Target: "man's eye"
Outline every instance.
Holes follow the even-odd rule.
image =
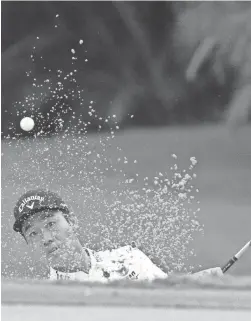
[[[47,227],[53,227],[55,224],[55,222],[51,221],[52,222],[48,222]]]
[[[29,236],[30,238],[31,236],[31,238],[36,236],[37,234],[38,233],[34,231],[30,233]]]

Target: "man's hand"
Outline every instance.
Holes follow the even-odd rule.
[[[196,280],[197,278],[200,279],[209,277],[222,277],[223,275],[222,269],[219,267],[214,267],[216,268],[211,268],[192,274],[192,275]]]

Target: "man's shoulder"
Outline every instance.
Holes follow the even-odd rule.
[[[166,274],[153,263],[148,256],[143,253],[140,249],[133,245],[126,245],[114,249],[102,251],[95,251],[88,249],[84,249],[89,252],[91,260],[91,268],[88,275],[80,276],[75,273],[67,275],[59,273],[51,268],[51,279],[58,279],[60,276],[65,277],[70,277],[70,279],[78,279],[92,281],[99,280],[97,281],[110,280],[118,280],[124,278],[143,280],[152,280],[155,278],[161,278],[166,277]]]
[[[142,252],[138,249],[130,245],[126,245],[116,248],[107,250],[103,250],[94,252],[94,251],[91,252],[95,257],[98,262],[101,261],[108,259],[112,259],[110,260],[133,256],[137,255],[138,252]]]

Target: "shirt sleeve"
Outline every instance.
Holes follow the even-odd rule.
[[[167,278],[167,274],[158,267],[140,250],[136,248],[134,250],[133,248],[134,256],[134,265],[135,271],[132,272],[131,271],[131,275],[134,272],[134,273],[138,280],[142,281],[145,280],[151,281],[155,279],[163,279]]]
[[[57,275],[56,271],[52,268],[50,266],[49,279],[50,280],[57,280]]]

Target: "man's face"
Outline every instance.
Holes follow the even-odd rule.
[[[69,268],[76,258],[76,253],[80,251],[81,246],[78,239],[73,230],[72,226],[68,222],[60,211],[49,211],[41,212],[29,217],[23,224],[22,231],[27,242],[36,252],[40,251],[40,255],[44,256],[52,267],[62,267]]]

